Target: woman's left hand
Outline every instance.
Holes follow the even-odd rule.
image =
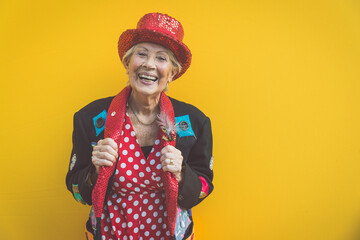
[[[182,168],[183,157],[181,151],[170,145],[164,147],[161,151],[161,155],[160,159],[162,166],[163,171],[173,173],[179,183],[181,181],[183,177],[181,172]]]

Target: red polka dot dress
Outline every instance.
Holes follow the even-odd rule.
[[[102,240],[138,240],[159,239],[166,240],[170,239],[170,232],[167,225],[167,215],[165,203],[165,197],[161,175],[162,171],[160,160],[160,156],[161,146],[159,136],[146,160],[144,156],[133,129],[129,116],[126,113],[119,150],[120,159],[117,166],[111,193],[106,202],[103,213],[101,217],[102,231]]]

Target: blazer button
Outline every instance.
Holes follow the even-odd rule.
[[[99,117],[96,121],[95,125],[96,125],[97,128],[102,128],[103,127],[105,122],[103,118],[101,117]]]

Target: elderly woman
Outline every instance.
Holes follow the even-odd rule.
[[[127,30],[120,36],[118,47],[120,57],[129,77],[129,85],[115,96],[94,101],[74,114],[73,148],[69,168],[66,178],[67,187],[77,201],[92,206],[86,228],[87,239],[193,239],[193,224],[190,209],[199,203],[213,191],[212,152],[212,137],[210,121],[202,112],[193,106],[168,97],[164,92],[170,83],[185,73],[191,63],[191,52],[183,42],[183,28],[177,20],[165,14],[153,13],[144,15],[139,21],[136,29]]]

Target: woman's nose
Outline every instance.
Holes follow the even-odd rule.
[[[155,68],[155,62],[153,58],[152,57],[148,57],[143,64],[144,67],[152,69]]]

